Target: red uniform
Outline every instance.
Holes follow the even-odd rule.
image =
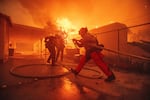
[[[72,68],[72,72],[75,72],[73,73],[78,74],[86,63],[87,62],[92,58],[94,61],[98,66],[108,77],[106,80],[107,81],[111,81],[115,79],[115,77],[113,73],[109,68],[105,62],[103,60],[103,56],[101,52],[102,49],[99,47],[97,39],[92,35],[88,33],[87,32],[87,28],[81,28],[79,32],[80,36],[81,34],[82,39],[80,40],[75,40],[75,39],[73,40],[75,44],[76,44],[80,47],[84,47],[86,52],[85,51],[85,55],[81,57],[80,62],[74,71]]]

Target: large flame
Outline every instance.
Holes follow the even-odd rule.
[[[59,28],[63,31],[68,32],[73,29],[75,29],[75,27],[68,18],[58,18],[56,21],[57,24]]]
[[[73,38],[78,38],[79,37],[78,32],[78,31],[77,27],[73,25],[71,21],[67,18],[58,18],[56,21],[59,31],[60,30],[66,33],[67,35],[68,36],[64,39],[66,39],[66,43],[67,47],[74,48],[74,45],[72,41]]]

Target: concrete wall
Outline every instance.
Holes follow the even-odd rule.
[[[96,35],[96,36],[100,43],[104,44],[105,48],[118,52],[119,52],[123,53],[120,55],[120,54],[108,51],[104,50],[103,49],[103,54],[104,54],[108,62],[108,63],[119,66],[120,67],[128,69],[137,70],[142,71],[142,70],[146,72],[149,67],[150,70],[149,63],[150,65],[149,61],[140,58],[146,57],[150,57],[150,53],[143,49],[139,46],[131,45],[127,40],[128,33],[131,32],[126,25],[119,23],[114,23],[109,25],[108,25],[94,29],[89,32],[94,33],[92,34]],[[123,54],[125,54],[126,55],[121,55]],[[144,27],[143,25],[142,27]],[[131,56],[128,56],[129,55]]]
[[[17,24],[13,24],[13,26],[11,30],[10,37],[10,41],[12,44],[15,51],[15,53],[22,54],[32,54],[38,52],[36,53],[40,53],[40,51],[41,47],[42,47],[40,42],[38,41],[41,41],[46,35],[44,31],[44,29],[42,29],[34,27],[22,25]]]
[[[9,17],[3,14],[0,14],[0,62],[2,63],[7,61],[8,59],[9,54],[8,56],[9,53],[9,30],[11,26],[11,23]]]
[[[100,43],[104,44],[105,48],[106,48],[116,51],[135,55],[141,56],[145,56],[149,54],[150,53],[146,52],[139,47],[137,46],[132,45],[129,43],[127,38],[128,34],[131,30],[127,28],[127,26],[123,24],[119,23],[115,23],[108,25],[95,29],[91,30],[92,33],[94,33],[99,41],[99,43]]]
[[[118,29],[124,28],[127,27],[123,24],[119,23],[114,23],[112,24],[111,24],[97,28],[90,31],[91,33],[95,34],[99,42],[100,43],[104,44],[105,48],[108,48],[112,50],[118,51],[119,49],[119,44],[124,44],[124,41],[125,43],[127,38],[126,36],[126,32],[119,33]]]

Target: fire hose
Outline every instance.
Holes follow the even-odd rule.
[[[140,59],[148,61],[150,61],[150,58],[139,56],[127,53],[113,50],[106,48],[104,46],[90,43],[85,45],[89,45],[87,46],[97,48],[99,49],[108,51],[114,53],[121,55],[127,56]],[[73,40],[73,42],[76,48],[79,48],[76,43],[76,41],[79,41],[77,40]]]

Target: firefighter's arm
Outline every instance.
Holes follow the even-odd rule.
[[[81,41],[82,40],[72,39],[73,43],[79,47],[83,47],[83,45]]]

